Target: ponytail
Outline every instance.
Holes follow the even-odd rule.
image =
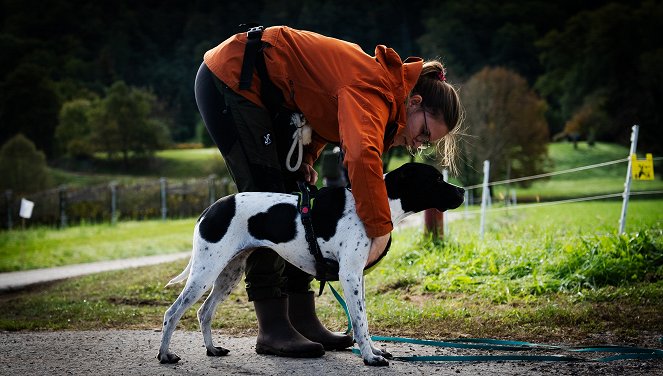
[[[447,82],[446,69],[440,61],[436,60],[431,60],[424,63],[418,80],[412,91],[412,94],[419,94],[422,98],[422,106],[430,113],[437,118],[444,120],[448,127],[449,133],[435,143],[436,153],[442,156],[442,164],[454,173],[457,173],[457,165],[456,161],[458,152],[458,144],[465,113],[457,90],[454,86]]]

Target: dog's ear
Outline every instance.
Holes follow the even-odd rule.
[[[406,179],[405,172],[401,167],[386,174],[384,178],[387,191],[388,198],[394,200],[400,198],[402,195],[402,184]]]

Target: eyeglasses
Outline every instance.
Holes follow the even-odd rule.
[[[422,145],[418,148],[425,149],[429,147],[430,147],[430,138],[431,134],[427,124],[427,119],[426,112],[427,111],[423,110],[424,122],[424,126],[422,131],[421,134],[417,136],[416,140],[420,142],[421,144]]]

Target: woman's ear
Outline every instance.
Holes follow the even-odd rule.
[[[408,100],[408,107],[411,108],[419,107],[420,106],[422,102],[422,98],[421,95],[417,94],[413,94],[415,95],[410,96]]]

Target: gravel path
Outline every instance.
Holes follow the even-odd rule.
[[[0,273],[0,293],[5,291],[18,290],[29,285],[47,282],[102,272],[146,266],[169,262],[192,256],[190,251],[173,254],[157,255],[128,259],[97,262],[82,264],[77,264],[59,267],[6,273]]]
[[[320,359],[290,359],[255,354],[255,337],[230,338],[215,332],[214,336],[218,344],[230,349],[230,355],[223,357],[207,357],[202,342],[202,335],[198,332],[175,331],[171,349],[183,359],[176,365],[162,365],[155,359],[160,340],[160,333],[155,331],[113,331],[16,332],[0,332],[0,375],[180,375],[307,375],[536,375],[631,375],[644,376],[663,375],[663,361],[642,361],[630,360],[607,363],[585,362],[492,362],[444,363],[391,361],[389,367],[364,367],[362,360],[350,352],[328,352]],[[387,349],[396,355],[431,355],[435,350],[415,345],[388,344]],[[437,350],[438,355],[459,355],[443,350]]]

